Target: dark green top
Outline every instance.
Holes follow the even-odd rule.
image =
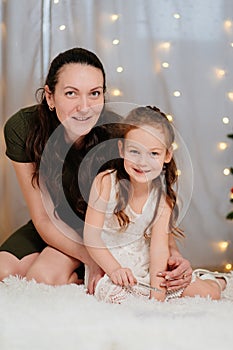
[[[30,161],[25,152],[26,137],[30,128],[31,123],[35,123],[38,118],[38,108],[36,104],[35,106],[27,107],[20,110],[11,117],[6,123],[4,129],[4,133],[6,145],[6,155],[13,161],[26,163]]]
[[[63,167],[58,175],[62,174],[60,187],[54,187],[54,178],[57,177],[53,173],[49,175],[47,186],[54,203],[56,203],[56,211],[60,218],[73,228],[79,231],[83,229],[84,215],[77,210],[77,199],[84,197],[87,204],[91,184],[97,173],[109,167],[109,160],[113,159],[118,156],[118,150],[116,142],[114,138],[118,136],[119,131],[115,126],[115,121],[120,121],[119,116],[114,113],[106,110],[101,116],[99,120],[100,125],[94,128],[84,138],[85,150],[76,149],[74,145],[67,145],[64,140],[64,137],[58,142],[62,153],[63,148],[67,148],[68,152],[65,151]],[[4,130],[6,146],[6,155],[13,161],[26,163],[31,161],[29,157],[26,153],[26,142],[28,133],[32,124],[38,123],[39,114],[37,104],[20,110],[16,113],[6,122]],[[55,146],[52,144],[49,156],[50,157],[49,166],[54,162],[54,168],[57,163],[54,159]],[[74,196],[70,189],[70,185],[72,182],[80,186],[80,190]],[[52,133],[56,141],[60,134]],[[84,211],[86,208],[85,204],[80,200],[80,207],[84,205]],[[56,118],[55,113],[50,116]]]

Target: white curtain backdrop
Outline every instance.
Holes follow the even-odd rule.
[[[43,85],[49,62],[60,52],[75,46],[80,46],[94,51],[100,58],[104,64],[107,75],[108,101],[138,104],[155,105],[173,116],[173,120],[189,152],[193,169],[193,190],[190,205],[181,225],[186,234],[186,239],[180,246],[182,252],[194,266],[217,266],[222,268],[226,263],[233,263],[233,222],[225,219],[226,214],[232,209],[229,199],[230,189],[233,185],[233,177],[224,175],[223,170],[233,165],[233,142],[225,136],[233,130],[233,72],[232,68],[233,56],[233,0],[59,0],[0,0],[1,31],[0,36],[0,122],[1,129],[0,160],[0,241],[4,240],[12,231],[27,220],[28,214],[9,160],[5,157],[5,148],[2,131],[5,121],[20,108],[35,103],[34,92]],[[222,241],[228,241],[229,246],[224,250],[217,244]],[[228,147],[224,150],[219,149],[219,142],[226,142]],[[223,124],[223,117],[229,117],[229,124]],[[122,73],[117,71],[117,67],[123,67]],[[118,44],[113,44],[114,39],[120,40]]]

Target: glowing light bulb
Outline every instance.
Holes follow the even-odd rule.
[[[177,97],[181,96],[181,92],[177,90],[173,92],[173,94],[176,98]]]
[[[227,94],[229,99],[232,101],[233,101],[233,92],[228,92],[228,94]]]
[[[224,20],[224,25],[225,29],[230,29],[232,26],[232,21],[228,20],[226,20],[225,22]]]
[[[181,170],[179,169],[176,170],[176,175],[179,176],[181,176]]]
[[[180,17],[181,17],[179,13],[176,13],[172,16],[176,19],[180,19]]]
[[[226,251],[227,247],[228,249],[229,243],[228,241],[220,241],[219,243],[218,241],[218,246],[221,252],[222,250],[222,252]]]
[[[59,2],[59,0],[54,0],[54,4],[58,4]]]
[[[231,270],[232,268],[232,264],[231,263],[227,263],[225,266],[226,271],[227,270]]]
[[[168,68],[169,67],[169,63],[167,62],[163,62],[162,65],[163,68]]]
[[[175,142],[173,142],[172,145],[173,150],[177,150],[178,148],[178,144]]]
[[[231,41],[230,46],[233,47],[233,42],[232,43]]]
[[[120,42],[120,40],[118,39],[114,39],[112,42],[113,45],[118,45]]]
[[[171,122],[173,121],[173,116],[169,114],[166,115],[168,120]]]
[[[122,92],[118,89],[113,89],[112,91],[112,95],[115,96],[121,96],[122,94]]]
[[[64,25],[60,25],[59,29],[62,31],[66,29],[66,26]]]
[[[216,69],[216,74],[218,78],[223,78],[221,77],[225,76],[226,73],[225,70],[221,69]]]
[[[230,121],[228,117],[224,117],[223,116],[222,121],[224,124],[229,124],[229,120]]]
[[[219,142],[218,144],[218,148],[221,150],[225,150],[228,146],[226,142]]]
[[[122,71],[124,70],[122,66],[118,66],[116,70],[118,73],[124,72]]]
[[[160,47],[164,49],[169,49],[171,45],[170,42],[164,42],[160,44]]]
[[[229,168],[225,168],[223,171],[223,174],[227,176],[230,174],[230,169]]]
[[[117,14],[112,14],[111,16],[111,20],[114,21],[118,20],[119,19],[119,15]]]

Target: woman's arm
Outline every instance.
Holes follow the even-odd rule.
[[[126,286],[135,284],[136,281],[130,269],[122,267],[118,261],[114,257],[106,246],[101,238],[101,233],[103,228],[107,206],[109,199],[111,188],[111,176],[106,172],[98,174],[94,181],[90,192],[90,196],[85,220],[84,233],[84,242],[89,253],[94,260],[104,271],[111,279],[113,283]]]
[[[63,226],[64,230],[60,231],[49,216],[43,204],[40,190],[37,186],[33,187],[31,181],[33,170],[33,163],[19,163],[13,161],[13,164],[19,184],[28,207],[31,218],[38,232],[43,240],[50,246],[62,252],[67,255],[77,259],[89,265],[94,264],[94,263],[77,233],[64,223],[60,221],[59,225]],[[74,239],[67,238],[68,236],[76,238]],[[50,212],[53,208],[47,208]]]

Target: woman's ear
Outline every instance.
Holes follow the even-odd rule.
[[[167,163],[169,163],[171,160],[173,156],[173,148],[171,147],[167,150],[164,162]]]
[[[118,148],[121,159],[122,158],[124,157],[124,153],[123,150],[124,152],[123,142],[120,140],[118,140]]]
[[[54,104],[54,100],[53,95],[49,89],[48,85],[46,85],[44,86],[45,96],[46,100],[48,105],[51,110],[54,109],[55,105]]]

